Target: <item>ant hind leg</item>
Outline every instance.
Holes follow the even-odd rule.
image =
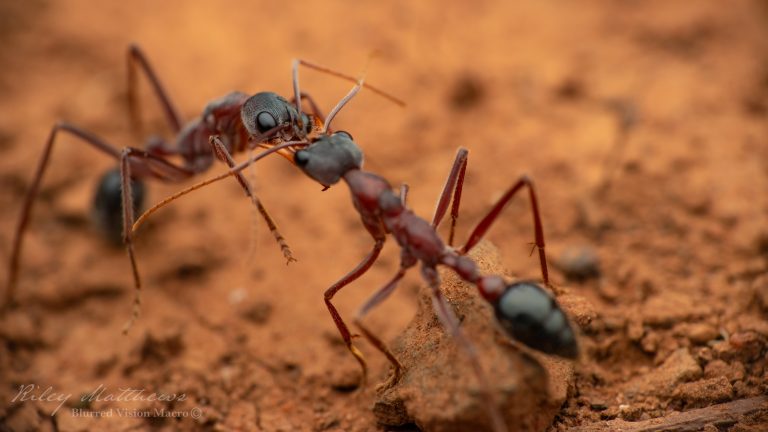
[[[361,388],[365,385],[367,378],[367,365],[362,354],[352,343],[352,336],[347,325],[343,320],[335,307],[331,302],[336,293],[344,287],[358,278],[363,274],[371,267],[378,257],[383,247],[384,243],[384,239],[377,239],[372,250],[358,265],[358,266],[327,289],[324,294],[324,300],[328,309],[347,348],[352,354],[361,366],[362,371]]]
[[[401,378],[403,366],[383,341],[366,327],[361,320],[375,307],[384,301],[396,288],[409,266],[402,265],[397,274],[383,287],[374,293],[360,308],[356,314],[353,321],[367,340],[387,358],[394,368],[393,373],[387,381],[382,386],[383,389],[389,388],[396,384]]]
[[[533,181],[528,176],[523,175],[514,183],[494,205],[488,213],[476,226],[472,231],[467,242],[461,250],[461,254],[465,254],[470,250],[481,240],[493,223],[497,220],[499,215],[506,205],[518,192],[524,188],[528,189],[533,219],[534,226],[535,248],[538,248],[542,278],[545,284],[549,284],[548,270],[545,251],[545,246],[543,230],[543,225],[541,219],[537,197]]]
[[[459,148],[451,170],[438,200],[435,211],[432,223],[432,227],[436,229],[445,215],[448,205],[453,197],[453,203],[451,213],[451,224],[448,241],[449,246],[453,245],[456,224],[458,217],[461,197],[468,159],[468,150],[463,148]]]

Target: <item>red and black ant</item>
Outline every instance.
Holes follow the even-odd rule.
[[[140,129],[138,102],[136,95],[137,83],[137,69],[144,73],[161,105],[167,122],[176,136],[175,143],[169,143],[158,137],[148,138],[144,149],[126,147],[121,150],[98,137],[70,123],[60,122],[54,125],[49,135],[30,188],[26,194],[16,230],[10,257],[4,308],[13,304],[18,279],[24,234],[31,218],[32,208],[59,132],[66,132],[118,161],[120,169],[108,172],[102,179],[94,201],[95,213],[107,232],[114,232],[116,223],[122,224],[122,238],[130,259],[136,293],[131,318],[125,327],[126,332],[139,315],[141,280],[136,261],[133,243],[134,214],[140,207],[144,197],[142,178],[174,183],[186,180],[209,169],[216,158],[233,167],[235,163],[231,155],[265,145],[273,146],[282,142],[305,141],[327,131],[323,123],[323,116],[311,96],[299,90],[298,69],[300,65],[355,82],[353,77],[301,60],[295,60],[293,64],[293,83],[294,95],[291,102],[273,92],[261,92],[251,96],[241,92],[234,92],[208,103],[200,116],[185,125],[144,54],[138,46],[132,44],[128,50],[128,103],[132,122],[136,130]],[[295,261],[290,249],[270,215],[255,194],[247,179],[239,172],[234,174],[245,192],[260,212],[288,262]],[[404,105],[401,101],[371,86],[366,87],[400,105]],[[311,114],[302,112],[301,101],[305,100],[310,104]],[[174,163],[169,157],[181,157],[182,163]],[[214,135],[219,138],[215,141],[208,139]],[[120,210],[121,217],[114,214]]]
[[[362,354],[352,343],[352,334],[332,302],[333,297],[344,287],[363,275],[376,262],[388,235],[393,235],[401,249],[400,269],[390,281],[371,296],[356,313],[353,321],[366,339],[390,361],[395,370],[386,386],[394,385],[401,378],[402,366],[386,345],[363,324],[362,319],[393,292],[408,269],[421,262],[421,272],[429,287],[436,315],[469,356],[473,370],[485,391],[488,411],[496,431],[507,430],[471,341],[462,332],[459,322],[440,289],[437,266],[442,265],[450,268],[463,279],[477,287],[481,296],[494,308],[496,319],[509,336],[536,350],[569,359],[577,359],[579,351],[574,331],[567,317],[552,295],[539,284],[532,281],[509,282],[496,275],[480,275],[474,262],[466,255],[482,238],[508,203],[519,191],[528,190],[533,215],[535,246],[538,250],[543,283],[549,284],[543,229],[533,182],[526,176],[519,177],[472,231],[466,244],[457,250],[452,244],[468,157],[468,150],[460,148],[440,197],[431,223],[414,214],[406,205],[407,186],[396,193],[388,182],[380,176],[362,170],[363,154],[348,132],[340,131],[331,134],[326,131],[309,140],[283,142],[232,168],[228,172],[188,188],[146,212],[145,217],[166,203],[198,188],[239,173],[251,164],[272,153],[291,154],[294,163],[308,176],[327,188],[343,180],[350,189],[353,204],[374,241],[373,249],[356,267],[326,290],[324,296],[325,302],[346,346],[360,364],[365,382],[367,366]],[[447,246],[435,231],[445,215],[452,200],[450,239]],[[357,85],[336,107],[334,113],[360,89],[362,82]],[[144,221],[141,217],[134,226],[134,230]],[[332,120],[330,115],[325,124],[326,130]],[[218,142],[220,137],[212,136],[210,141]]]

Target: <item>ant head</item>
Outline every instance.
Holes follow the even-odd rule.
[[[342,176],[348,171],[362,168],[363,154],[359,148],[352,139],[351,135],[343,131],[338,131],[331,135],[323,135],[304,150],[297,151],[294,156],[294,162],[310,177],[327,187],[337,183]]]
[[[243,104],[241,110],[241,115],[242,121],[251,136],[260,135],[280,125],[298,125],[299,115],[295,107],[284,98],[275,93],[269,92],[261,92],[247,99]],[[301,117],[303,129],[292,128],[294,133],[300,135],[299,138],[304,138],[312,129],[313,124],[308,115],[302,113]]]
[[[553,297],[537,284],[529,281],[522,281],[507,285],[497,298],[492,300],[497,320],[510,336],[528,346],[542,352],[566,358],[573,359],[578,356],[578,347],[573,329],[565,314]]]

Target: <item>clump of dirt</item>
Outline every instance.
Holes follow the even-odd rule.
[[[404,376],[392,387],[383,389],[373,409],[380,424],[392,426],[415,424],[424,430],[437,431],[489,429],[488,401],[484,392],[499,396],[496,402],[506,421],[515,430],[542,430],[550,424],[573,389],[574,373],[573,363],[565,360],[544,359],[510,344],[508,338],[495,326],[492,308],[480,296],[475,287],[463,281],[450,271],[442,271],[443,291],[473,346],[485,372],[490,388],[484,389],[478,381],[469,362],[468,353],[447,335],[434,312],[431,296],[425,288],[419,296],[418,312],[413,320],[393,344],[393,351],[404,367]],[[485,241],[472,250],[469,256],[477,263],[482,274],[505,275],[498,249]],[[584,310],[579,310],[579,316],[588,315]]]

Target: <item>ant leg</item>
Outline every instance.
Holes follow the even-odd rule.
[[[524,187],[528,188],[532,211],[534,225],[535,239],[535,246],[538,250],[542,275],[542,278],[545,284],[549,284],[543,229],[538,203],[533,182],[529,177],[524,175],[510,187],[492,208],[489,212],[477,225],[471,233],[469,239],[461,250],[461,254],[465,254],[475,246],[485,234],[504,208],[514,195]]]
[[[8,279],[5,296],[4,307],[10,306],[14,301],[19,271],[21,254],[23,246],[23,238],[31,218],[33,203],[39,191],[43,176],[48,165],[52,151],[58,132],[66,132],[117,160],[121,159],[121,152],[98,137],[76,126],[63,122],[59,122],[52,127],[30,187],[25,196],[12,247],[8,269]],[[191,173],[164,160],[160,159],[152,166],[144,166],[141,173],[137,173],[137,177],[148,176],[154,176],[170,180],[178,178],[185,178],[191,176]],[[165,172],[165,177],[159,174]]]
[[[162,106],[166,119],[174,134],[178,134],[182,126],[182,118],[172,103],[159,79],[150,65],[144,53],[137,44],[132,44],[128,46],[127,63],[128,104],[131,121],[135,131],[139,132],[142,127],[139,112],[139,103],[137,95],[137,75],[136,68],[140,68],[149,81],[157,98]]]
[[[433,308],[439,320],[457,342],[460,347],[467,355],[474,373],[481,387],[483,395],[486,400],[485,406],[492,421],[493,430],[497,432],[503,432],[507,431],[506,424],[498,407],[497,401],[495,396],[491,389],[490,383],[482,369],[477,353],[473,345],[462,331],[458,320],[443,294],[440,290],[440,282],[438,274],[434,267],[422,267],[422,274],[428,282],[432,296]]]
[[[274,237],[288,263],[297,261],[293,256],[290,248],[285,239],[279,231],[275,222],[264,206],[262,205],[261,200],[254,194],[250,184],[241,172],[235,172],[235,176],[247,195],[255,205],[267,224],[270,231]],[[231,168],[235,167],[236,163],[226,148],[224,144],[218,136],[210,136],[209,141],[215,155],[224,162]]]
[[[167,197],[154,205],[145,211],[137,218],[132,226],[132,233],[137,232],[140,227],[151,215],[172,202],[188,194],[211,184],[221,181],[242,171],[255,163],[261,159],[273,153],[278,153],[287,148],[295,146],[305,146],[309,144],[302,142],[286,142],[272,147],[224,172],[215,176],[201,181],[185,188]]]
[[[461,195],[464,181],[468,158],[468,150],[463,148],[459,148],[456,157],[437,204],[432,224],[432,228],[437,228],[445,214],[449,203],[453,196],[453,203],[451,213],[451,224],[448,241],[448,245],[452,247],[454,238],[455,228],[458,217]]]
[[[137,168],[148,173],[157,178],[168,181],[179,181],[193,176],[194,172],[172,164],[158,156],[152,154],[140,149],[129,147],[125,147],[120,154],[120,161],[122,192],[123,222],[123,239],[130,262],[134,281],[134,298],[131,316],[123,328],[123,333],[127,333],[135,321],[139,318],[141,309],[141,280],[133,244],[134,230],[132,229],[135,217],[134,213],[133,194],[131,178],[132,169]]]
[[[389,349],[383,341],[372,333],[362,322],[363,318],[375,307],[385,300],[395,289],[409,267],[401,265],[400,269],[390,282],[376,292],[361,307],[356,314],[353,321],[367,340],[387,358],[394,368],[393,374],[388,381],[384,384],[383,388],[389,388],[398,382],[401,377],[403,367],[399,361]]]
[[[362,370],[362,375],[361,386],[365,385],[367,374],[367,366],[362,354],[352,343],[352,335],[335,307],[331,302],[336,293],[342,288],[357,279],[369,269],[378,257],[384,245],[384,239],[376,239],[373,249],[354,269],[335,283],[325,291],[324,296],[325,303],[339,331],[346,346],[361,366]]]
[[[41,156],[30,187],[25,196],[15,233],[8,268],[8,278],[5,295],[4,308],[9,307],[13,304],[18,277],[24,235],[32,215],[32,207],[39,190],[42,179],[48,164],[57,133],[60,131],[69,133],[93,146],[116,159],[120,157],[120,151],[88,132],[68,123],[59,122],[52,128]]]

